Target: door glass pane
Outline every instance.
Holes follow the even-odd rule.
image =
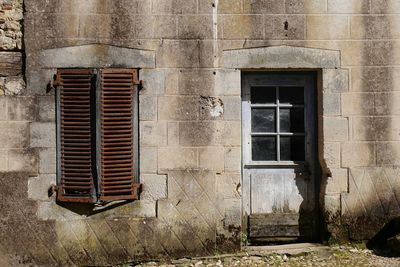
[[[280,159],[283,161],[304,161],[305,159],[305,145],[304,136],[297,136],[285,137],[281,136],[280,139]]]
[[[304,88],[302,87],[280,87],[279,90],[279,100],[281,104],[304,104]]]
[[[254,104],[275,104],[276,102],[276,88],[274,87],[252,87],[251,90],[251,103]]]
[[[257,108],[253,108],[251,114],[251,124],[252,132],[276,132],[276,112],[275,108],[265,109]]]
[[[302,108],[281,108],[280,111],[280,132],[287,133],[289,132],[294,133],[303,133],[304,131],[304,109]]]
[[[264,136],[258,136],[256,137],[252,137],[252,160],[255,161],[273,161],[277,160],[276,151],[276,137]]]

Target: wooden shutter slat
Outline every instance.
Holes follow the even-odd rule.
[[[136,101],[134,87],[136,80],[136,71],[123,69],[105,69],[101,71],[101,127],[100,131],[101,141],[101,171],[100,194],[100,199],[105,201],[110,200],[137,199],[137,190],[138,186],[135,182],[135,171],[134,131],[134,101]]]
[[[81,202],[95,202],[94,181],[92,170],[93,164],[91,155],[92,151],[92,136],[91,129],[92,125],[91,102],[92,86],[91,84],[92,74],[90,70],[59,70],[58,74],[60,83],[60,129],[61,134],[60,139],[61,150],[60,161],[61,182],[59,186],[58,201]]]

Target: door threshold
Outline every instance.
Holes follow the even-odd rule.
[[[320,243],[294,243],[290,244],[276,245],[252,246],[243,246],[242,250],[249,253],[250,254],[269,254],[273,253],[282,254],[296,255],[296,254],[313,252],[323,250],[327,248],[327,246],[325,246]]]

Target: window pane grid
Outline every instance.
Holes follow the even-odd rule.
[[[269,98],[268,103],[256,100],[254,105],[253,98],[250,105],[252,114],[255,109],[264,109],[264,111],[257,111],[257,113],[264,112],[267,110],[275,109],[275,131],[269,132],[259,131],[266,128],[262,126],[253,125],[253,123],[260,122],[252,119],[252,129],[250,133],[252,140],[253,160],[260,161],[282,162],[283,161],[304,161],[305,153],[305,147],[304,102],[304,88],[281,87],[278,86],[274,87],[262,88],[265,90],[271,90],[265,93]],[[270,150],[264,151],[265,156],[260,156],[261,150],[260,152],[261,147],[256,147],[260,145],[261,138],[268,138],[275,137],[275,151],[271,151],[271,147],[272,143],[268,146]],[[284,90],[284,96],[285,102],[281,104],[280,97],[281,90]],[[270,92],[275,90],[275,104],[272,100],[271,97],[274,93]],[[291,90],[298,90],[291,96],[290,94]],[[257,88],[259,94],[261,88]],[[296,102],[292,105],[290,101]],[[253,129],[260,129],[257,131],[253,131]],[[270,119],[268,123],[273,123]],[[268,129],[274,130],[269,127]]]

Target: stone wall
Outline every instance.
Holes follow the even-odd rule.
[[[392,0],[153,0],[25,0],[24,29],[27,88],[23,86],[21,75],[20,32],[14,31],[21,18],[22,6],[18,1],[3,4],[5,20],[1,33],[3,48],[12,52],[0,52],[0,65],[4,63],[9,72],[0,73],[5,85],[0,88],[0,100],[0,186],[1,190],[0,253],[8,255],[7,259],[25,264],[52,265],[94,265],[116,263],[150,257],[211,254],[217,251],[238,250],[241,242],[241,106],[240,70],[225,69],[222,55],[224,50],[283,45],[336,50],[341,53],[341,69],[323,70],[319,99],[320,155],[322,173],[321,208],[329,230],[335,238],[369,238],[392,216],[400,214],[397,177],[399,144],[398,98],[399,84],[395,78],[399,70],[400,2]],[[46,92],[57,65],[46,65],[50,49],[67,62],[76,58],[61,47],[101,44],[108,46],[150,51],[155,53],[155,67],[143,67],[138,73],[145,86],[140,93],[140,178],[144,188],[142,200],[101,211],[93,211],[78,205],[58,205],[48,191],[50,185],[55,183],[55,105],[54,90]],[[111,56],[105,56],[104,62],[113,62]]]
[[[33,115],[30,109],[33,97],[21,97],[25,92],[25,84],[23,74],[23,59],[22,30],[23,10],[22,1],[1,1],[0,4],[0,137],[0,172],[7,171],[24,171],[30,164],[34,165],[34,158],[30,156],[29,144],[27,136],[28,124]]]

